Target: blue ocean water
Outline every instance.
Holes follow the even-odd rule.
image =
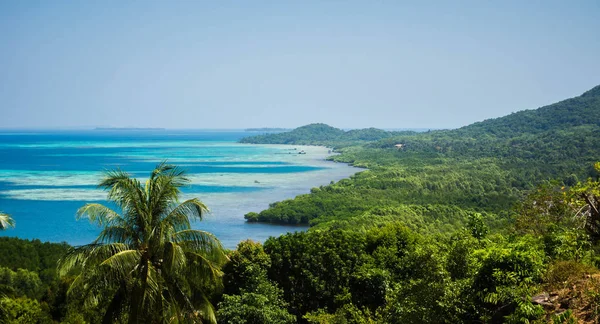
[[[165,160],[185,169],[192,182],[183,189],[184,198],[198,197],[210,207],[211,213],[201,222],[194,223],[194,227],[213,232],[227,248],[233,248],[240,240],[249,239],[263,241],[269,237],[305,228],[262,224],[247,224],[242,217],[246,212],[264,210],[270,203],[308,192],[311,187],[325,184],[352,175],[357,170],[348,166],[324,161],[326,150],[315,148],[306,148],[310,154],[299,156],[296,148],[287,146],[253,145],[236,144],[237,140],[250,134],[243,131],[183,131],[161,130],[112,131],[91,130],[87,131],[0,131],[0,211],[11,214],[17,223],[16,228],[3,231],[0,235],[59,242],[64,241],[76,245],[92,242],[100,230],[83,220],[76,222],[75,213],[78,208],[89,202],[105,203],[106,193],[95,187],[104,171],[119,168],[143,180],[158,163]]]

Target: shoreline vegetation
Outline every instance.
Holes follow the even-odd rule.
[[[357,216],[379,206],[402,207],[408,205],[445,205],[460,206],[464,209],[501,215],[505,219],[506,213],[524,194],[546,180],[558,178],[571,184],[596,174],[591,167],[597,158],[594,153],[600,142],[596,135],[600,130],[596,121],[600,120],[599,111],[593,109],[600,91],[599,86],[580,96],[534,110],[526,110],[501,118],[487,120],[454,130],[441,130],[422,133],[410,132],[389,132],[372,128],[359,130],[345,131],[323,124],[313,124],[301,127],[289,132],[254,136],[241,139],[240,143],[264,144],[319,145],[330,147],[341,154],[331,156],[330,160],[368,169],[331,185],[313,188],[309,194],[271,204],[269,209],[247,215],[246,219],[250,221],[296,224],[301,223],[313,226],[332,220],[339,221]]]
[[[107,188],[119,182],[119,190],[108,192],[121,203],[131,206],[123,216],[128,229],[124,232],[109,226],[120,222],[117,216],[106,212],[94,219],[110,234],[103,237],[126,245],[144,241],[139,250],[120,250],[124,245],[109,246],[109,253],[93,252],[77,258],[70,246],[0,237],[0,286],[4,295],[0,299],[0,320],[9,323],[96,323],[107,318],[133,323],[140,318],[155,322],[185,313],[176,322],[239,323],[322,323],[326,324],[429,323],[598,323],[600,317],[600,112],[600,85],[579,96],[534,110],[528,110],[454,129],[425,132],[390,132],[374,129],[344,131],[324,124],[307,125],[291,131],[243,138],[240,143],[260,144],[323,145],[340,152],[329,159],[366,169],[342,180],[311,189],[311,193],[272,203],[269,209],[247,216],[248,221],[310,226],[309,230],[270,238],[263,244],[245,240],[223,257],[218,240],[186,236],[187,216],[178,213],[173,220],[160,211],[156,219],[150,211],[170,210],[168,205],[141,198],[169,187],[169,175],[150,189],[116,173]],[[101,275],[96,294],[110,299],[90,298],[82,305],[86,292],[68,290],[78,284],[77,277]],[[69,250],[74,260],[59,276],[57,263]],[[219,258],[197,260],[197,251]],[[86,273],[86,259],[99,266]],[[185,276],[181,286],[171,279]],[[147,261],[138,267],[133,265],[141,259]],[[145,288],[151,298],[143,300]],[[145,222],[135,222],[144,213]],[[171,198],[179,192],[169,190]]]
[[[294,144],[280,144],[250,143],[245,144],[258,145],[284,147],[289,152],[280,154],[294,154],[311,161],[318,161],[325,162],[324,166],[327,167],[327,164],[332,163],[342,163],[356,169],[356,172],[350,175],[346,178],[341,179],[337,181],[331,180],[330,184],[346,180],[367,169],[366,167],[356,166],[351,163],[343,161],[336,161],[335,157],[341,154],[341,153],[334,150],[334,148],[321,144],[302,144],[298,145]],[[310,224],[301,222],[269,222],[259,221],[260,215],[261,212],[247,212],[244,216],[248,223],[261,223],[275,225],[297,227],[306,227]],[[312,194],[317,187],[313,187],[309,193],[297,195],[283,201],[293,200],[299,197]],[[271,207],[279,202],[273,202],[269,204]],[[317,158],[313,157],[317,154]]]

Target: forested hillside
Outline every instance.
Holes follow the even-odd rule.
[[[241,141],[249,143],[316,144],[334,146],[339,153],[330,159],[366,168],[350,178],[311,190],[310,194],[271,204],[270,209],[245,215],[248,221],[284,224],[311,224],[309,230],[270,238],[263,244],[244,240],[225,257],[216,238],[209,233],[190,229],[190,217],[200,218],[206,207],[197,200],[185,201],[183,207],[172,206],[186,181],[182,170],[161,163],[145,183],[117,170],[102,182],[126,217],[92,203],[81,212],[104,229],[97,241],[82,247],[6,238],[0,240],[0,323],[163,323],[317,323],[322,324],[459,323],[599,323],[600,310],[600,86],[581,95],[537,110],[530,110],[452,130],[425,132],[390,132],[374,129],[345,131],[322,124],[309,125],[289,132],[257,136]]]
[[[481,137],[490,134],[498,137],[507,138],[513,137],[517,134],[539,134],[556,128],[560,128],[564,129],[574,127],[588,125],[593,125],[600,126],[600,86],[597,86],[577,97],[568,99],[539,109],[522,111],[504,117],[487,120],[463,127],[454,131],[455,133],[463,135],[469,135],[473,137]]]
[[[266,211],[246,214],[248,221],[312,225],[309,231],[270,239],[251,254],[237,250],[250,259],[261,253],[270,261],[261,277],[279,286],[289,310],[299,322],[322,323],[543,323],[596,323],[600,318],[599,231],[600,184],[597,180],[600,172],[600,145],[600,86],[580,96],[534,110],[520,112],[453,130],[393,134],[369,141],[349,143],[336,135],[332,137],[286,137],[286,143],[330,145],[342,153],[330,159],[368,168],[349,179],[312,189],[311,193],[273,204]],[[275,137],[264,137],[265,142],[276,143],[285,133]],[[260,142],[259,137],[245,141]]]
[[[349,163],[370,169],[345,180],[325,187],[312,189],[312,194],[300,196],[295,199],[272,204],[271,208],[260,213],[247,215],[247,220],[283,223],[314,223],[329,219],[338,219],[357,216],[375,207],[414,205],[449,205],[504,215],[528,191],[547,179],[557,179],[571,185],[598,174],[591,166],[600,157],[600,85],[578,97],[534,110],[519,112],[505,117],[489,120],[454,130],[393,134],[388,138],[363,144],[349,146],[337,136],[315,140],[312,144],[338,144],[339,155],[332,157],[333,161]],[[308,137],[299,141],[310,141]],[[274,137],[268,140],[278,140]]]

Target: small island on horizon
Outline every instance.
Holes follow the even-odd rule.
[[[165,128],[150,128],[130,127],[97,127],[92,130],[99,131],[163,131],[167,129]]]

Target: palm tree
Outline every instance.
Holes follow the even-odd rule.
[[[4,230],[10,227],[14,227],[15,226],[15,222],[14,221],[10,216],[10,215],[0,212],[0,230]]]
[[[82,294],[85,306],[106,307],[102,323],[126,322],[131,323],[216,323],[214,308],[209,300],[210,292],[219,287],[222,274],[220,268],[227,258],[219,241],[212,233],[191,229],[190,220],[201,220],[208,210],[200,200],[193,198],[177,205],[181,187],[189,182],[180,168],[163,163],[158,165],[144,185],[121,170],[109,171],[98,186],[108,191],[108,199],[120,209],[121,214],[101,204],[87,204],[77,211],[78,219],[85,218],[103,228],[97,239],[90,244],[73,248],[60,262],[59,267],[62,275],[78,272],[69,290],[70,294]]]

